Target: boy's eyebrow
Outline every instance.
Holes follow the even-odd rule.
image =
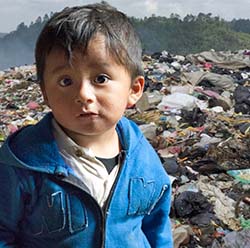
[[[106,68],[110,67],[110,63],[108,63],[105,61],[99,60],[101,61],[93,62],[91,63],[90,66],[95,67],[106,67]]]
[[[54,68],[49,72],[54,73],[56,73],[61,71],[65,69],[70,67],[70,65],[68,64],[62,64],[64,65],[60,65]]]
[[[109,68],[111,67],[110,63],[108,63],[104,61],[97,61],[99,62],[94,62],[90,64],[91,67],[102,68],[100,67],[105,68]],[[54,74],[55,73],[57,73],[63,70],[67,69],[71,67],[69,63],[65,64],[64,64],[57,66],[50,71],[50,72]]]

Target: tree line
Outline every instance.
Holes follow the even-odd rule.
[[[137,30],[142,41],[144,52],[149,54],[165,50],[171,53],[185,55],[191,53],[197,53],[208,50],[213,49],[217,51],[228,50],[235,51],[241,49],[250,49],[250,19],[234,19],[231,21],[226,21],[218,16],[214,16],[210,13],[206,14],[200,12],[197,16],[189,14],[182,18],[176,14],[172,14],[168,17],[158,16],[154,15],[142,18],[131,17],[131,21]],[[46,14],[43,18],[39,16],[36,21],[26,25],[22,22],[17,26],[16,30],[0,38],[0,70],[13,66],[17,66],[27,64],[32,64],[34,61],[34,52],[35,42],[42,28],[49,18],[54,13],[50,13],[50,15]]]
[[[188,14],[182,20],[178,14],[171,14],[169,18],[156,16],[146,17],[144,19],[130,18],[139,33],[143,43],[144,49],[148,52],[150,52],[166,50],[172,53],[179,54],[197,53],[203,51],[213,49],[217,51],[222,51],[229,50],[233,51],[241,49],[246,49],[250,48],[250,20],[235,19],[229,22],[217,16],[213,17],[211,13],[206,14],[200,13],[196,16]]]

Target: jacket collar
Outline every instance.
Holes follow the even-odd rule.
[[[25,168],[48,173],[57,173],[58,171],[62,174],[68,175],[68,171],[67,167],[62,158],[58,152],[57,145],[53,137],[52,130],[52,115],[53,114],[49,113],[39,122],[35,125],[26,126],[15,133],[9,137],[3,145],[0,150],[0,162],[9,164],[13,166]]]
[[[48,113],[42,120],[35,125],[28,126],[21,129],[9,137],[0,149],[0,163],[9,164],[16,167],[20,167],[53,174],[56,173],[64,175],[68,175],[68,173],[73,173],[70,167],[67,166],[58,151],[58,148],[52,132],[52,120],[53,116],[52,113]],[[143,137],[139,129],[135,124],[124,117],[123,116],[118,123],[116,128],[118,133],[123,150],[126,150],[127,155],[133,151],[139,141]]]

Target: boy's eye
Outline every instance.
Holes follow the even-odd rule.
[[[60,80],[59,83],[60,86],[65,87],[70,85],[74,82],[69,78],[64,78]]]
[[[102,84],[108,82],[109,78],[107,75],[104,75],[102,74],[98,76],[94,79],[94,82],[98,84]]]

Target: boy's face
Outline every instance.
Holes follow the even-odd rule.
[[[44,82],[42,88],[43,95],[46,102],[51,108],[55,118],[61,125],[69,136],[78,143],[81,143],[81,138],[93,136],[103,136],[114,133],[116,124],[123,114],[126,108],[135,104],[143,92],[144,79],[141,75],[131,82],[131,77],[128,71],[121,65],[117,64],[113,58],[107,51],[105,45],[105,41],[102,35],[97,35],[91,40],[85,53],[84,54],[78,50],[73,50],[73,57],[70,64],[63,50],[58,48],[52,49],[46,59],[44,75]]]

